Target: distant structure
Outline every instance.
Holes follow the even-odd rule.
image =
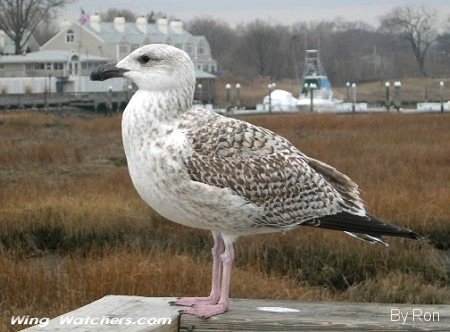
[[[115,17],[113,22],[102,22],[100,16],[96,14],[91,16],[87,24],[64,22],[61,31],[39,48],[43,50],[71,50],[81,54],[99,56],[119,61],[134,50],[146,44],[159,43],[168,44],[184,50],[188,53],[195,65],[196,70],[214,74],[217,70],[217,62],[212,58],[209,44],[204,36],[195,36],[185,30],[183,22],[176,20],[170,22],[165,18],[160,18],[154,23],[148,23],[147,17],[138,17],[135,22],[126,22],[124,17]]]
[[[215,102],[215,73],[217,69],[217,62],[212,58],[209,44],[204,36],[195,36],[185,30],[182,21],[169,21],[163,18],[150,25],[145,17],[138,17],[135,22],[126,22],[123,17],[116,17],[113,22],[101,22],[100,15],[93,15],[87,23],[72,22],[64,21],[60,31],[39,48],[34,38],[30,37],[28,50],[37,51],[20,55],[1,55],[14,53],[14,45],[4,32],[0,31],[0,94],[43,93],[47,91],[62,93],[71,92],[75,93],[84,92],[127,91],[131,82],[121,79],[116,79],[105,82],[90,82],[89,76],[90,72],[101,64],[109,62],[117,62],[142,45],[153,43],[161,43],[168,44],[184,50],[189,54],[194,63],[197,82],[196,87],[201,86],[195,94],[197,100],[208,103]]]
[[[300,87],[300,95],[297,104],[297,108],[301,111],[313,111],[315,104],[316,108],[315,111],[321,111],[329,109],[334,109],[336,105],[342,103],[342,101],[333,97],[333,93],[330,81],[329,80],[321,63],[318,49],[307,49],[305,52],[304,68],[303,81]]]
[[[0,56],[0,90],[4,94],[39,93],[50,92],[64,93],[67,92],[83,92],[87,91],[92,92],[108,90],[110,85],[114,91],[121,91],[123,87],[123,80],[119,79],[110,81],[107,85],[101,85],[90,82],[89,78],[90,72],[102,64],[109,62],[109,59],[101,57],[89,55],[80,55],[74,52],[61,50],[49,50],[26,53],[21,55],[16,55]]]

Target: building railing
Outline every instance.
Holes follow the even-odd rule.
[[[62,106],[64,105],[96,109],[104,107],[111,109],[116,109],[121,106],[126,105],[133,94],[133,91],[125,91],[123,92],[100,92],[78,93],[40,93],[18,94],[0,94],[0,108],[44,107],[49,106]]]

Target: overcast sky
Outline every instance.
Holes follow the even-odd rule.
[[[341,0],[337,1],[327,0],[221,0],[186,0],[182,1],[166,0],[131,0],[127,1],[119,0],[79,0],[66,7],[65,14],[67,18],[73,20],[78,18],[81,6],[90,16],[96,12],[103,12],[110,8],[124,8],[129,9],[136,13],[145,14],[151,11],[159,11],[186,21],[199,16],[208,16],[222,20],[234,25],[259,18],[269,20],[273,23],[283,23],[288,24],[298,21],[314,21],[339,17],[348,20],[361,20],[373,25],[377,25],[378,18],[394,7],[410,4],[417,5],[425,4],[438,10],[442,20],[450,15],[450,0],[405,1],[401,0]]]

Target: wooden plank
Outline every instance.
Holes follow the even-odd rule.
[[[151,331],[166,332],[173,332],[178,331],[179,318],[178,307],[170,306],[168,302],[174,300],[174,298],[164,297],[157,297],[123,296],[111,295],[102,298],[85,306],[55,318],[50,321],[46,327],[33,326],[22,331],[31,332],[68,331],[98,332],[105,331],[118,332],[116,331],[139,332],[147,332]],[[155,319],[160,319],[162,318],[170,318],[171,324],[165,324],[160,320],[160,324],[156,324]],[[70,325],[66,320],[72,318]],[[100,322],[101,318],[105,319],[101,325]]]
[[[189,315],[182,315],[180,322],[180,331],[200,332],[205,331],[407,331],[450,331],[450,305],[416,305],[394,304],[333,302],[312,302],[268,300],[238,300],[232,299],[230,311],[224,314],[205,320]],[[425,318],[424,313],[439,313],[439,321],[434,314],[434,321],[421,321],[417,316],[422,310],[422,320]],[[408,314],[406,321],[402,324],[403,319],[395,314],[399,309],[404,315]],[[394,315],[391,319],[391,309],[395,310]],[[412,317],[414,308],[416,317]],[[426,314],[427,319],[431,318]]]
[[[134,296],[107,296],[101,299],[54,319],[45,327],[37,326],[23,330],[29,332],[67,331],[81,331],[85,332],[102,331],[125,331],[136,332],[159,331],[167,332],[180,331],[200,332],[206,331],[363,331],[450,331],[450,305],[420,305],[332,302],[314,302],[275,300],[232,299],[230,312],[204,320],[190,315],[182,315],[179,319],[178,307],[168,305],[175,298],[153,298]],[[171,325],[129,324],[123,319],[129,319],[134,322],[141,318],[147,319],[154,318],[171,318]],[[86,319],[101,318],[116,319],[108,324],[86,324]],[[72,324],[62,324],[63,319],[73,318]],[[81,319],[75,324],[75,318]]]

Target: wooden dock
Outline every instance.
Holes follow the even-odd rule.
[[[22,330],[27,332],[72,331],[92,332],[97,331],[113,331],[141,332],[158,331],[168,332],[177,331],[195,332],[208,331],[450,331],[450,305],[422,305],[332,302],[316,302],[272,300],[232,299],[230,312],[204,320],[193,316],[179,314],[180,307],[172,306],[167,303],[175,298],[151,298],[147,297],[111,295],[102,298],[85,306],[51,320],[47,326],[35,326]]]

